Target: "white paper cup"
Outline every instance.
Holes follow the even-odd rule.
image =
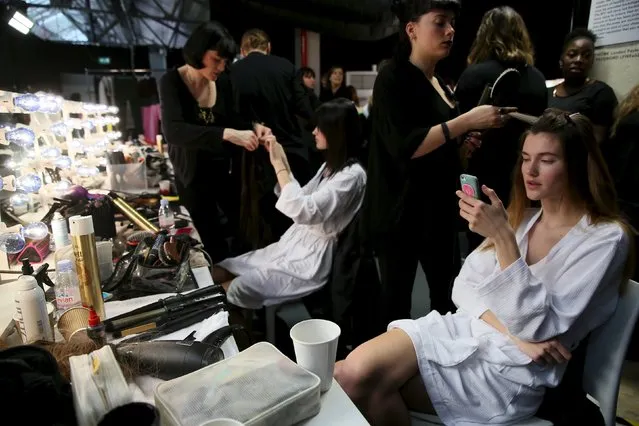
[[[321,391],[325,392],[330,389],[332,382],[337,349],[338,339],[341,333],[340,327],[336,324],[330,321],[319,319],[310,319],[297,324],[290,330],[290,336],[293,341],[297,364],[309,371],[317,375],[321,381]]]

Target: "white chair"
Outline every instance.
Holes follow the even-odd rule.
[[[639,283],[631,280],[628,284],[626,290],[621,296],[616,310],[612,317],[603,325],[591,333],[587,349],[584,372],[583,385],[585,390],[591,398],[597,402],[603,415],[606,426],[616,426],[616,411],[622,367],[626,353],[639,313]],[[443,423],[435,416],[411,412],[413,426],[443,425]],[[550,422],[537,418],[533,418],[518,424],[522,426],[553,426]]]

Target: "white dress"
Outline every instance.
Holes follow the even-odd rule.
[[[528,233],[542,213],[531,209],[515,234],[522,257],[502,271],[492,250],[473,252],[466,260],[454,284],[452,298],[458,309],[458,313],[442,316],[436,311],[416,320],[393,321],[388,327],[403,329],[412,339],[417,354],[420,373],[437,414],[446,425],[502,425],[511,424],[534,415],[542,401],[545,388],[557,386],[567,365],[538,366],[506,336],[478,318],[487,310],[491,310],[513,335],[527,341],[544,341],[558,336],[563,345],[572,350],[592,330],[606,321],[614,312],[618,299],[619,287],[628,251],[629,240],[620,225],[613,223],[592,225],[586,215],[553,247],[545,258],[530,267],[525,261],[528,244]]]
[[[255,309],[284,302],[306,296],[318,290],[327,283],[330,274],[337,237],[352,220],[362,204],[366,181],[366,172],[359,164],[355,163],[341,170],[331,177],[323,177],[324,164],[316,175],[303,188],[294,180],[287,184],[281,191],[275,208],[293,220],[294,224],[286,231],[279,241],[259,250],[222,261],[219,265],[237,276],[232,282],[227,293],[227,299],[231,304],[250,309]]]

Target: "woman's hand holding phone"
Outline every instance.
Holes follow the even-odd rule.
[[[478,182],[476,177],[469,175],[462,175],[460,179],[462,183],[462,190],[456,192],[459,199],[460,216],[468,221],[470,230],[486,238],[492,238],[496,236],[504,229],[509,226],[506,211],[501,201],[493,190],[485,186],[481,186],[482,192],[490,199],[490,204],[484,202],[479,199]]]

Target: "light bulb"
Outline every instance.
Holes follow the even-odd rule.
[[[119,123],[120,121],[119,117],[109,116],[108,117],[104,117],[103,120],[105,124],[115,125]]]
[[[82,122],[80,119],[76,118],[71,118],[67,120],[66,119],[65,124],[69,127],[77,130],[82,129]]]
[[[14,98],[13,102],[16,107],[20,108],[25,111],[30,112],[35,112],[39,110],[40,106],[40,99],[36,95],[30,94],[22,94],[24,95],[19,95]]]
[[[111,139],[109,140],[114,140],[119,139],[122,135],[122,133],[118,131],[110,131],[112,132],[107,132],[107,138]]]
[[[41,151],[41,156],[46,159],[55,159],[61,156],[61,152],[59,148],[55,147],[47,147]]]
[[[23,250],[26,245],[26,243],[22,235],[14,232],[0,234],[0,250],[8,254],[15,254],[19,253]]]
[[[90,130],[94,129],[95,127],[95,123],[91,120],[86,120],[81,123],[83,128]]]
[[[20,127],[6,132],[5,137],[7,141],[12,142],[22,147],[32,147],[35,139],[35,134],[30,128],[24,127]]]
[[[7,168],[14,170],[18,167],[18,163],[12,160],[11,160],[6,163]]]
[[[95,176],[99,173],[99,169],[97,167],[85,166],[78,166],[76,169],[77,174],[81,177],[90,177]]]
[[[42,181],[38,175],[32,174],[27,174],[22,176],[17,179],[17,188],[22,191],[29,193],[34,193],[38,191],[42,185]]]
[[[65,192],[72,186],[71,182],[65,179],[62,180],[54,184],[54,188],[56,192],[60,192],[64,193]]]
[[[26,194],[16,194],[10,198],[10,204],[11,206],[16,207],[23,206],[29,203],[29,196]]]
[[[47,225],[42,222],[34,222],[29,224],[21,229],[22,236],[26,239],[29,239],[34,241],[38,241],[44,239],[48,234],[48,230]]]
[[[55,161],[55,166],[61,169],[68,169],[71,167],[72,163],[72,159],[68,156],[59,156]]]
[[[62,98],[54,95],[44,94],[39,96],[40,105],[38,109],[39,112],[47,113],[51,114],[58,113],[62,106]]]
[[[50,130],[54,135],[58,136],[63,137],[67,134],[68,130],[68,129],[67,125],[63,122],[58,122],[51,125]]]
[[[117,114],[119,112],[119,108],[115,106],[110,106],[107,108],[107,112],[111,114]]]

